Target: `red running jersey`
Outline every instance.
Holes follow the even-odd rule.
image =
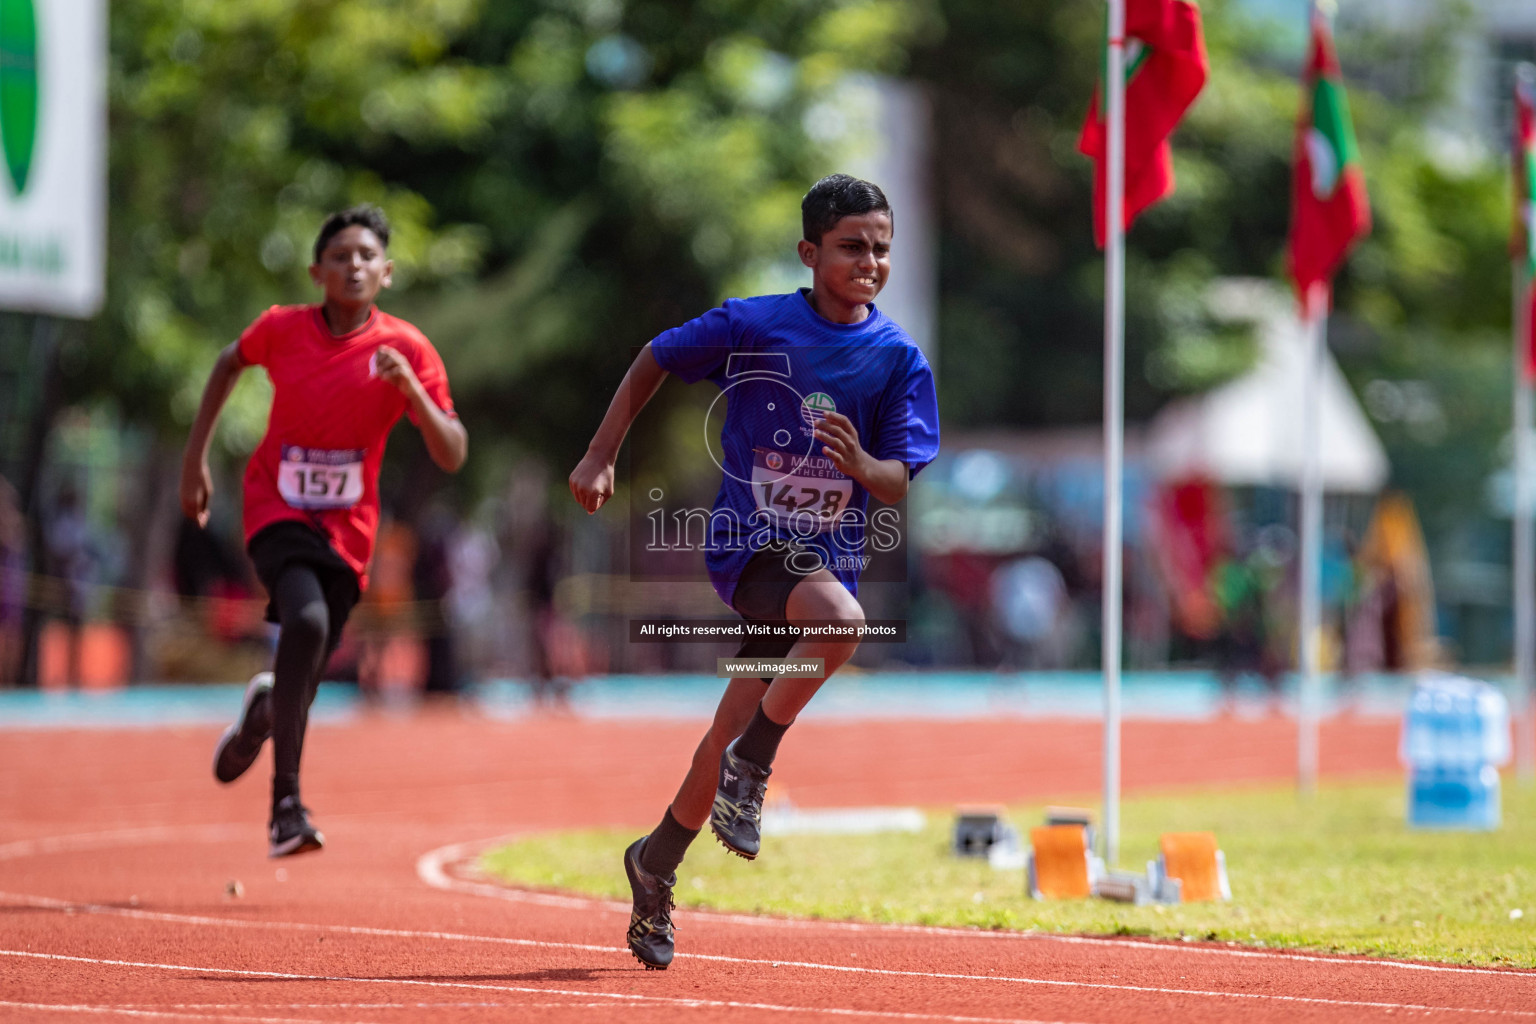
[[[238,341],[243,362],[266,368],[275,391],[267,431],[248,463],[244,479],[244,528],[247,542],[262,529],[276,522],[294,520],[311,524],[327,535],[333,548],[358,573],[360,586],[367,588],[366,569],[374,548],[380,512],[377,479],[389,432],[403,412],[417,420],[400,390],[377,377],[372,360],[381,344],[393,347],[409,362],[430,399],[447,414],[454,415],[445,367],[429,340],[411,324],[375,309],[363,327],[343,336],[332,335],[318,305],[272,307],[248,327]]]

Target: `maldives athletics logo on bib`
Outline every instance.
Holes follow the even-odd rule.
[[[37,24],[33,0],[0,0],[0,138],[10,179],[18,195],[24,193],[28,182],[36,138],[39,108]]]
[[[835,403],[831,397],[825,393],[815,392],[802,399],[800,412],[803,419],[809,428],[813,429],[819,421],[828,413],[836,411]]]

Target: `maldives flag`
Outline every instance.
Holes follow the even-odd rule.
[[[1127,228],[1139,213],[1172,193],[1175,185],[1169,136],[1201,90],[1207,78],[1208,66],[1199,9],[1191,0],[1125,0],[1126,50],[1124,224]],[[1108,138],[1102,75],[1077,144],[1080,152],[1095,161],[1094,211],[1096,240],[1101,249],[1106,241],[1107,171]]]
[[[1516,114],[1513,152],[1515,193],[1511,254],[1513,260],[1524,261],[1529,305],[1526,311],[1526,332],[1525,345],[1527,378],[1536,378],[1536,288],[1529,283],[1536,274],[1536,67],[1526,64],[1519,67],[1516,77]]]
[[[1370,212],[1355,134],[1326,17],[1313,8],[1310,52],[1304,79],[1304,98],[1295,140],[1288,264],[1297,291],[1304,304],[1314,283],[1328,286],[1341,261],[1356,241],[1370,232]]]

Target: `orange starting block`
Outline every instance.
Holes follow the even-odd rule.
[[[1159,857],[1147,863],[1146,874],[1107,870],[1102,860],[1091,852],[1091,815],[1085,811],[1053,808],[1047,824],[1030,830],[1030,848],[1026,857],[1026,876],[1029,893],[1036,899],[1076,899],[1094,896],[1137,904],[1194,902],[1232,899],[1224,856],[1212,832],[1164,833],[1159,840]]]
[[[1180,902],[1231,900],[1231,895],[1224,855],[1218,847],[1214,832],[1193,832],[1189,833],[1164,833],[1159,840],[1160,853],[1156,864],[1148,865],[1164,878],[1180,880],[1179,896]]]
[[[1094,867],[1087,840],[1087,831],[1081,824],[1061,824],[1035,827],[1030,832],[1031,847],[1026,864],[1027,878],[1031,895],[1037,899],[1067,899],[1086,898],[1092,894]]]

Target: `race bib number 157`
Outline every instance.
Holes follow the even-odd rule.
[[[281,451],[278,479],[279,493],[291,507],[305,509],[335,509],[352,507],[362,498],[364,450],[332,450],[283,445]]]

